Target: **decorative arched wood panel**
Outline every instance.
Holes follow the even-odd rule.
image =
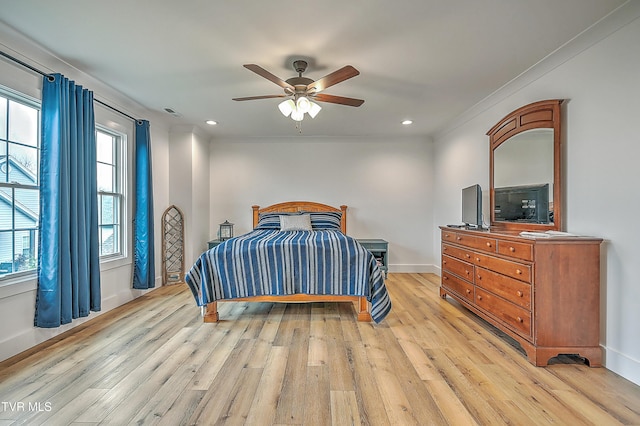
[[[184,229],[184,216],[180,209],[174,205],[165,210],[162,217],[162,263],[163,285],[169,285],[173,284],[184,283],[185,270],[184,263],[185,236]]]

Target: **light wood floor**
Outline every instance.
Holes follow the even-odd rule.
[[[549,368],[534,368],[508,339],[451,300],[438,298],[439,277],[428,274],[390,274],[387,282],[394,310],[381,325],[357,322],[352,304],[320,304],[220,303],[219,310],[223,322],[204,325],[187,286],[163,287],[0,364],[0,424],[49,425],[88,424],[151,424],[352,425],[405,425],[450,424],[455,425],[640,424],[640,387],[603,368],[591,368],[565,356]]]

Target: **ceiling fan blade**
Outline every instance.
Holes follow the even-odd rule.
[[[361,73],[352,66],[348,65],[336,71],[335,71],[320,79],[308,85],[307,88],[308,91],[312,91],[319,92],[329,87],[353,77],[355,77]]]
[[[356,107],[358,107],[364,103],[364,100],[344,97],[326,94],[319,93],[312,96],[312,99],[321,102],[325,102],[338,104]]]
[[[234,98],[232,100],[236,101],[240,101],[255,100],[260,99],[279,98],[288,97],[288,95],[282,94],[280,95],[270,95],[254,96],[250,97]]]
[[[295,90],[294,86],[288,83],[256,64],[245,64],[244,67],[250,70],[264,78],[268,79],[281,87],[285,89],[289,89],[293,91]]]

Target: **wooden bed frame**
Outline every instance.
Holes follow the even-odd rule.
[[[365,296],[328,295],[317,295],[295,294],[293,295],[271,295],[229,299],[222,299],[221,301],[269,302],[290,303],[331,302],[357,302],[358,310],[358,321],[371,322],[371,317],[369,304]],[[260,213],[293,212],[298,212],[302,211],[311,212],[342,212],[341,227],[341,231],[346,234],[346,215],[347,205],[342,205],[338,208],[316,202],[296,201],[279,203],[262,208],[256,205],[252,206],[253,212],[253,229],[257,226]],[[218,322],[219,318],[216,301],[206,305],[204,309],[204,322]]]

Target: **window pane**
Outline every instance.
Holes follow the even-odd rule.
[[[114,241],[116,233],[115,232],[115,226],[100,226],[100,255],[106,255],[116,253]]]
[[[39,189],[33,189],[15,188],[15,229],[23,229],[27,228],[32,229],[39,227]]]
[[[37,267],[37,258],[36,251],[37,243],[36,236],[37,234],[35,230],[26,230],[22,231],[16,231],[14,241],[15,245],[14,260],[14,264],[13,266],[14,272],[32,270]]]
[[[9,273],[13,273],[13,264],[12,260],[13,258],[12,231],[0,231],[0,277]]]
[[[114,223],[114,218],[115,214],[114,209],[114,197],[107,195],[102,195],[101,198],[102,199],[100,215],[100,223],[106,225],[110,225]]]
[[[9,140],[33,146],[38,146],[38,110],[11,100],[9,100],[9,109],[8,113],[9,121],[9,127],[8,132],[9,136]]]
[[[110,164],[114,164],[113,157],[114,138],[113,136],[97,131],[97,161],[100,162]]]
[[[6,98],[0,96],[0,139],[6,139],[7,137],[6,129],[7,107],[7,102],[8,102]]]
[[[8,181],[10,182],[14,181],[19,183],[33,185],[37,184],[38,160],[38,151],[36,148],[19,145],[13,143],[9,143],[9,156],[10,160],[9,165]]]
[[[0,231],[11,230],[13,229],[13,225],[12,212],[11,204],[7,203],[12,203],[11,192],[11,188],[0,187],[0,192],[2,192],[2,198],[7,200],[9,202],[0,202]],[[0,239],[0,244],[5,244],[1,241]]]
[[[115,167],[101,163],[97,163],[97,187],[98,191],[114,192],[114,187]]]
[[[8,169],[9,169],[6,156],[7,154],[7,145],[5,141],[0,141],[0,182],[8,182]]]

